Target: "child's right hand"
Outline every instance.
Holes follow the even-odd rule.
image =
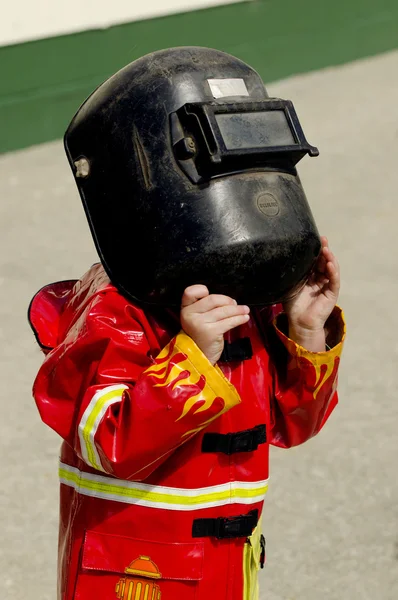
[[[206,286],[198,284],[186,288],[182,298],[180,318],[182,327],[186,334],[189,335],[213,365],[218,361],[224,348],[224,334],[230,330],[243,324],[249,320],[250,307],[239,304],[229,296],[210,294]]]

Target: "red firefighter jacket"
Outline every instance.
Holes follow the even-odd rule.
[[[43,288],[32,301],[29,319],[46,357],[34,384],[33,394],[43,420],[64,439],[60,460],[61,502],[60,513],[58,600],[251,600],[258,597],[257,571],[263,559],[263,541],[258,523],[268,485],[268,444],[284,447],[302,444],[322,428],[336,403],[337,372],[344,334],[343,314],[336,307],[327,324],[330,351],[312,354],[286,337],[284,317],[276,308],[252,311],[251,321],[227,335],[227,352],[217,366],[212,366],[194,342],[180,329],[178,317],[164,311],[147,312],[129,302],[110,283],[101,266],[96,265],[78,282],[61,282]]]

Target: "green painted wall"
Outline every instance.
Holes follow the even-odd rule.
[[[398,0],[258,0],[127,24],[110,28],[53,38],[0,48],[0,153],[61,137],[75,111],[88,94],[101,82],[121,67],[142,55],[161,48],[183,45],[203,45],[227,51],[248,62],[259,71],[264,81],[268,82],[294,74],[340,64],[393,49],[398,47]]]

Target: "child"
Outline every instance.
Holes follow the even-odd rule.
[[[187,286],[182,296],[180,312],[159,308],[141,308],[112,283],[101,265],[94,265],[80,281],[59,282],[42,289],[32,301],[29,317],[37,338],[47,356],[37,376],[33,392],[42,420],[64,438],[60,461],[61,496],[58,600],[253,600],[258,598],[257,572],[265,559],[260,520],[268,481],[268,444],[286,447],[301,444],[320,431],[337,402],[337,373],[344,335],[344,320],[336,304],[340,282],[338,262],[328,247],[327,239],[322,237],[322,249],[311,277],[299,293],[277,306],[250,309],[227,295],[215,294],[203,284]]]

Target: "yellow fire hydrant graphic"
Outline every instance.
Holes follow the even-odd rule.
[[[149,557],[141,556],[131,563],[125,570],[127,576],[120,579],[115,588],[117,600],[161,600],[161,593],[160,588],[155,582],[149,580],[157,580],[161,578],[161,574],[156,564]]]

